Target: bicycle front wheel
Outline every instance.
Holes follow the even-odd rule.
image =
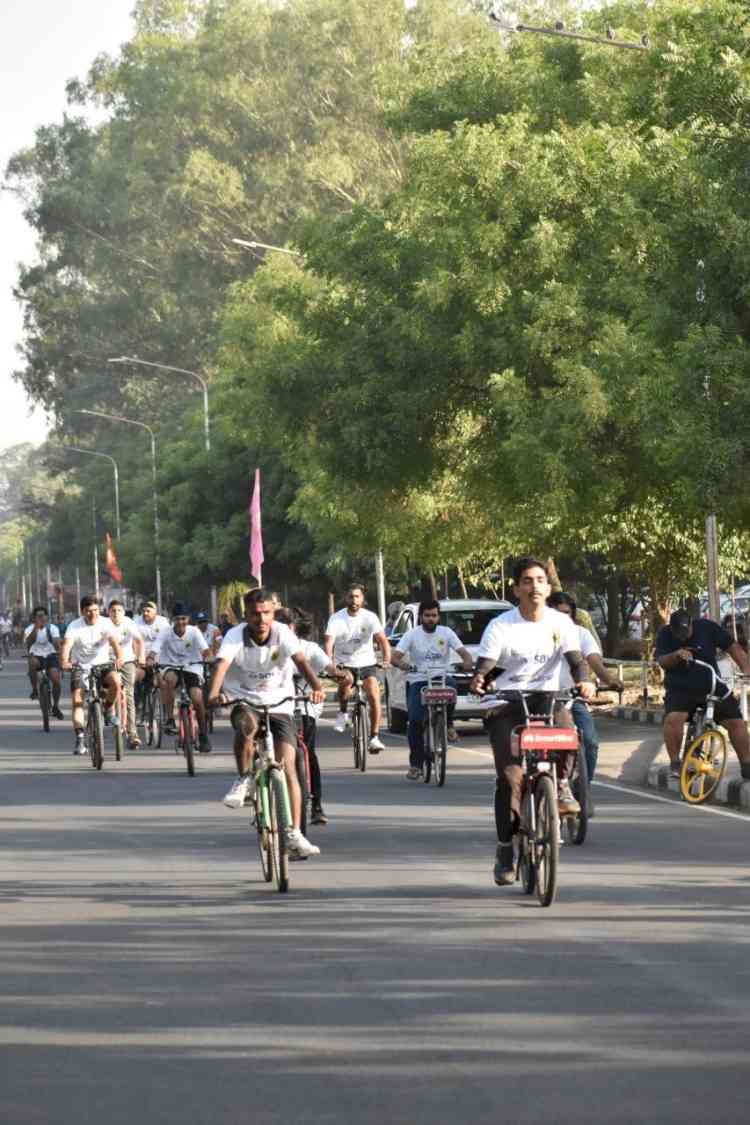
[[[40,708],[42,717],[43,731],[48,733],[50,729],[51,695],[49,682],[46,675],[41,678],[38,691]]]
[[[447,736],[447,717],[445,708],[441,707],[435,716],[432,734],[433,758],[433,777],[435,784],[439,787],[444,786],[446,774],[448,741]]]
[[[102,708],[99,700],[92,700],[89,709],[88,724],[89,746],[92,765],[96,770],[101,770],[103,765],[104,725]]]
[[[429,716],[429,712],[426,712],[422,727],[423,735],[423,750],[422,773],[424,783],[428,784],[432,776],[433,754],[432,731]]]
[[[556,897],[559,857],[559,817],[556,791],[551,777],[543,776],[537,780],[535,790],[536,831],[533,844],[536,872],[536,887],[538,900],[543,907],[548,907]]]
[[[193,732],[191,718],[191,709],[188,705],[184,704],[179,707],[178,732],[179,744],[185,757],[187,772],[190,777],[195,776],[195,766]]]
[[[285,779],[282,771],[274,768],[271,773],[269,791],[269,830],[274,881],[278,891],[284,893],[288,891],[289,882],[288,873],[288,855],[286,845],[286,831],[288,827],[286,811],[288,804]]]
[[[712,796],[723,776],[726,767],[727,755],[727,739],[723,732],[716,728],[710,728],[703,731],[689,746],[684,756],[680,776],[680,788],[683,799],[688,803],[697,804],[703,803]]]

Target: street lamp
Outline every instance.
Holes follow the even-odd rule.
[[[81,409],[72,412],[97,417],[107,420],[135,426],[145,429],[149,433],[151,448],[154,525],[156,581],[158,609],[162,609],[162,593],[160,559],[160,544],[156,460],[156,445],[154,431],[149,425],[140,421],[93,410]]]
[[[263,249],[286,254],[303,259],[305,256],[299,252],[283,247],[267,244],[254,240],[250,241],[237,238],[230,239],[234,243],[247,248],[256,249]]]
[[[111,357],[106,361],[110,364],[133,364],[186,375],[195,378],[201,385],[203,396],[204,430],[205,452],[210,455],[211,446],[210,441],[210,425],[208,387],[205,378],[197,372],[179,367],[158,362],[144,360],[138,357],[128,356]],[[212,620],[216,622],[218,609],[217,592],[216,586],[212,582],[210,590]]]
[[[205,450],[210,453],[210,429],[209,412],[208,389],[206,380],[197,372],[166,364],[143,360],[137,357],[123,356],[106,359],[108,364],[131,364],[145,366],[187,375],[193,377],[200,383],[203,394],[204,428]]]
[[[80,448],[69,445],[60,448],[64,450],[106,459],[113,465],[114,481],[115,511],[116,533],[117,540],[119,541],[121,536],[120,513],[119,478],[118,466],[114,458],[107,454],[97,451]]]

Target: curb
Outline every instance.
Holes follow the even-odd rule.
[[[739,777],[729,777],[725,775],[708,804],[723,804],[739,808],[750,809],[750,781],[746,781]],[[670,766],[658,763],[654,763],[649,769],[647,780],[648,787],[677,794],[680,792],[679,780],[670,775]]]
[[[655,710],[649,710],[635,707],[616,706],[612,710],[607,712],[608,717],[645,724],[652,725],[659,725],[663,722],[664,714],[663,709]]]

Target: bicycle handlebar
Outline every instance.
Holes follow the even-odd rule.
[[[712,681],[710,690],[708,696],[721,700],[725,699],[732,694],[732,688],[720,679],[712,665],[693,657],[692,663],[701,667],[705,668],[710,672]],[[716,695],[716,687],[720,684],[726,689],[723,695]]]
[[[309,697],[304,695],[295,695],[286,697],[272,703],[264,704],[252,702],[245,698],[227,699],[223,701],[216,700],[210,701],[208,705],[212,708],[228,707],[243,704],[259,711],[269,712],[273,709],[282,705],[287,702],[310,702]]]

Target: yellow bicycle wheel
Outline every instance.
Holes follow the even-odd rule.
[[[727,738],[720,729],[706,729],[690,745],[684,755],[680,777],[681,795],[686,802],[696,804],[704,803],[715,791],[724,773],[727,757]]]

